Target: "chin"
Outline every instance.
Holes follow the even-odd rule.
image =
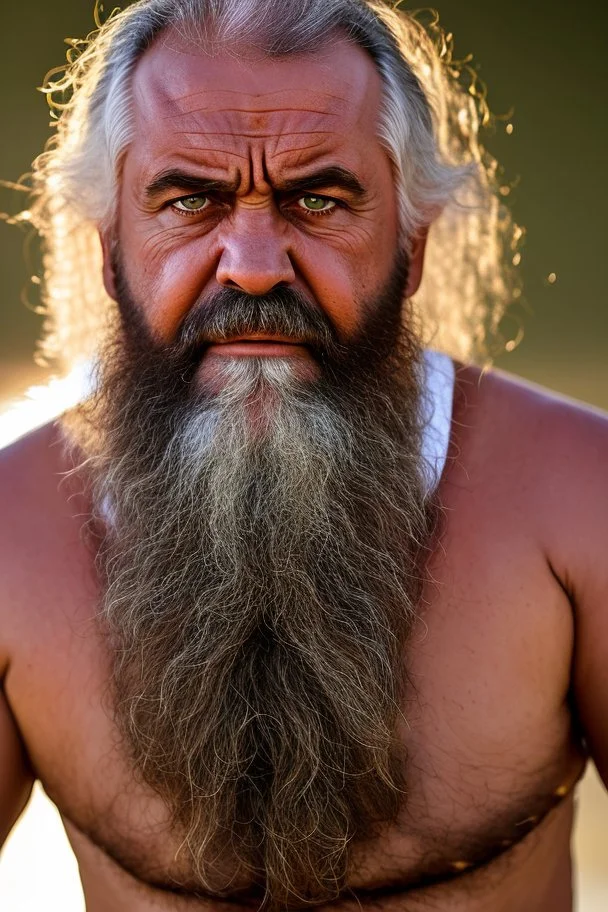
[[[231,384],[239,385],[244,379],[257,375],[262,383],[265,379],[273,387],[313,382],[320,377],[320,368],[311,351],[304,346],[280,346],[281,349],[293,348],[293,352],[236,353],[221,350],[228,346],[211,346],[205,353],[195,377],[195,382],[199,390],[207,395],[217,395],[228,392]]]

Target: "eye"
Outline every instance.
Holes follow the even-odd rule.
[[[335,201],[322,196],[309,195],[298,198],[298,206],[308,212],[315,214],[325,214],[330,212],[336,205]]]
[[[210,201],[208,196],[202,195],[192,195],[175,201],[172,205],[177,211],[190,214],[195,214],[206,209]]]

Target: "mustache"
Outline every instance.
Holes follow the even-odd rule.
[[[199,357],[209,345],[235,338],[258,334],[283,337],[308,346],[319,359],[329,358],[338,359],[344,356],[345,347],[339,340],[334,328],[320,309],[312,304],[300,291],[286,287],[280,287],[265,295],[255,296],[229,288],[222,289],[205,300],[198,303],[187,315],[178,331],[174,346],[183,356],[195,358]]]

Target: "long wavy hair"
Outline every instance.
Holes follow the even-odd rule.
[[[131,75],[139,58],[162,30],[172,25],[209,49],[246,40],[273,57],[312,52],[332,36],[343,33],[370,53],[383,81],[383,101],[378,134],[392,161],[401,216],[401,242],[405,247],[419,229],[431,225],[423,281],[412,303],[426,342],[464,360],[487,360],[506,306],[520,294],[518,272],[513,266],[522,233],[511,217],[501,192],[498,164],[480,142],[480,129],[491,120],[484,91],[468,61],[454,61],[452,37],[443,33],[436,15],[402,11],[400,5],[378,0],[139,0],[101,20],[99,2],[95,12],[97,28],[84,40],[72,40],[65,64],[49,72],[44,85],[55,122],[54,133],[32,167],[30,207],[19,217],[34,224],[42,240],[41,302],[46,318],[41,354],[63,372],[95,355],[116,324],[116,306],[103,289],[98,228],[113,220],[123,157],[131,137]]]

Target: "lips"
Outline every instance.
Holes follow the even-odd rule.
[[[224,339],[220,339],[214,340],[212,344],[223,345],[241,343],[258,343],[301,345],[307,344],[304,340],[295,338],[278,335],[251,334],[246,336],[235,336]]]
[[[309,360],[313,357],[311,348],[305,341],[296,338],[277,335],[254,334],[245,336],[235,336],[215,341],[208,345],[207,350],[211,355],[234,358],[259,357],[299,359],[305,359]]]

